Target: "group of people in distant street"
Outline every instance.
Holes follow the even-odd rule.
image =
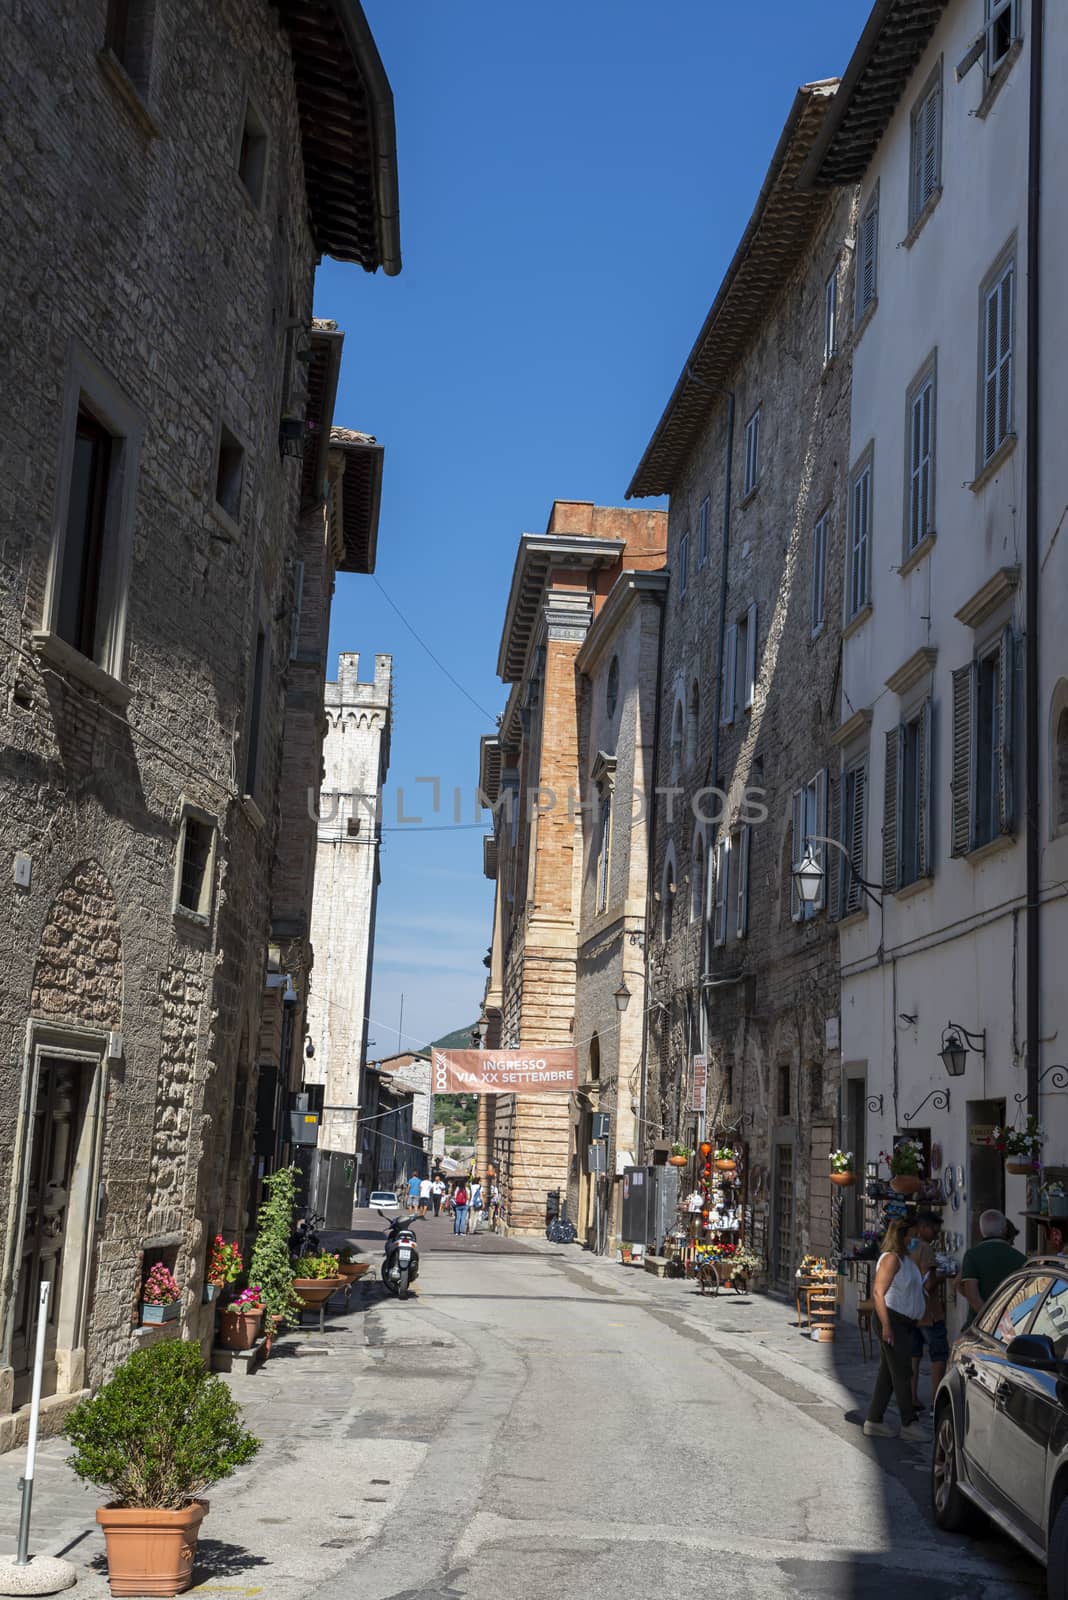
[[[925,1348],[930,1354],[932,1398],[945,1373],[949,1356],[945,1296],[946,1276],[939,1271],[933,1245],[943,1225],[937,1213],[921,1210],[914,1219],[894,1220],[888,1227],[877,1264],[872,1294],[879,1333],[879,1370],[864,1426],[866,1435],[926,1441],[927,1435],[920,1421],[919,1378]],[[981,1241],[964,1253],[955,1292],[969,1305],[966,1328],[1003,1281],[1026,1262],[1023,1254],[1012,1246],[1016,1231],[1001,1210],[984,1210],[979,1221]],[[884,1415],[893,1394],[901,1417],[900,1429],[884,1422]]]
[[[439,1170],[431,1177],[414,1175],[408,1180],[407,1195],[409,1210],[424,1218],[432,1208],[434,1217],[440,1216],[443,1207],[453,1218],[453,1232],[457,1235],[478,1233],[486,1222],[495,1227],[500,1215],[500,1192],[495,1179],[484,1184],[478,1177],[453,1179],[450,1186]]]

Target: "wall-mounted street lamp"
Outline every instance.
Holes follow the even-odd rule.
[[[472,1046],[476,1051],[481,1048],[483,1033],[479,1023],[472,1028],[470,1037]]]
[[[883,885],[870,883],[857,873],[848,850],[840,841],[826,836],[808,836],[804,855],[793,873],[793,880],[802,904],[813,905],[819,900],[826,876],[826,870],[815,849],[816,844],[828,845],[839,851],[844,858],[852,878],[875,905],[880,908],[883,902],[876,896],[886,891]]]
[[[624,977],[614,994],[615,1003],[618,1013],[621,1015],[625,1012],[629,1004],[631,997],[631,992],[628,988]]]
[[[943,1031],[940,1057],[949,1077],[959,1077],[965,1074],[967,1052],[969,1048],[985,1058],[986,1052],[986,1030],[973,1033],[960,1025],[950,1021]]]

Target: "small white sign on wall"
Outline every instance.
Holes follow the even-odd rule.
[[[825,1025],[825,1046],[827,1050],[838,1050],[840,1046],[840,1018],[837,1014],[826,1018]]]

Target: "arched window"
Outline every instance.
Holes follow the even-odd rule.
[[[599,1037],[595,1032],[590,1041],[589,1068],[589,1076],[591,1081],[595,1082],[599,1081],[601,1066]]]
[[[690,913],[691,921],[696,921],[702,916],[705,891],[705,848],[702,834],[698,832],[695,837],[691,878],[691,906]]]
[[[1056,828],[1068,827],[1068,705],[1061,710],[1056,724],[1054,815]]]
[[[609,667],[606,689],[606,711],[609,719],[614,717],[618,702],[620,673],[618,656],[614,656]]]
[[[687,768],[692,768],[697,760],[700,705],[700,692],[698,683],[695,679],[691,686],[687,710],[685,755]]]
[[[684,726],[683,707],[681,700],[676,702],[672,727],[671,754],[671,784],[676,784],[681,774],[684,745]]]
[[[673,927],[673,909],[676,889],[674,863],[670,857],[665,867],[662,895],[662,920],[663,940],[665,944],[671,941]]]

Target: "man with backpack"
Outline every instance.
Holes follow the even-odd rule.
[[[484,1189],[480,1180],[475,1179],[471,1193],[470,1227],[469,1231],[475,1234],[479,1232],[484,1206]]]
[[[466,1231],[469,1200],[469,1193],[465,1179],[461,1179],[453,1193],[454,1211],[454,1234],[462,1236]]]

